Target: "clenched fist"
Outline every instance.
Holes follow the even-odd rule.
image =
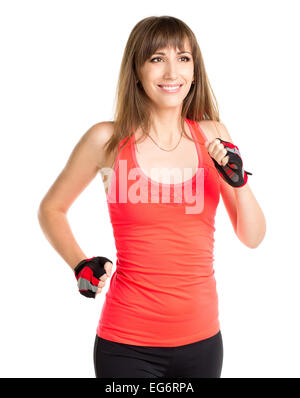
[[[113,264],[112,261],[105,257],[98,256],[87,259],[82,260],[74,269],[75,274],[80,294],[84,295],[85,297],[94,298],[97,294],[101,292],[103,288],[108,277],[110,277]]]
[[[205,143],[205,145],[208,151],[208,152],[213,159],[215,159],[220,166],[224,166],[227,164],[229,160],[229,156],[227,154],[227,150],[226,150],[224,145],[222,144],[220,139],[216,138],[216,139],[209,143],[207,140]]]
[[[238,147],[232,143],[218,138],[217,138],[210,143],[207,141],[205,142],[205,146],[214,163],[217,170],[222,179],[232,186],[236,188],[244,186],[247,182],[248,178],[247,176],[248,174],[252,175],[252,173],[245,171],[243,167],[243,163],[240,152]]]

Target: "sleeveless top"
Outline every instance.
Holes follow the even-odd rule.
[[[96,332],[99,337],[119,343],[142,346],[163,347],[171,347],[188,344],[213,336],[220,330],[216,284],[213,265],[214,233],[215,216],[220,197],[220,184],[218,172],[204,144],[207,139],[197,122],[185,118],[195,142],[198,155],[198,168],[196,174],[180,183],[166,184],[155,181],[144,174],[138,165],[135,152],[134,135],[127,137],[120,141],[112,179],[107,197],[107,203],[117,252],[116,270],[111,277]]]

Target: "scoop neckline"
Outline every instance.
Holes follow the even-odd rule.
[[[201,171],[202,158],[200,146],[197,140],[197,138],[189,121],[186,117],[184,120],[188,126],[192,136],[194,140],[194,144],[195,144],[198,157],[198,164],[196,173],[191,177],[187,180],[181,182],[175,183],[164,183],[153,180],[153,179],[144,173],[138,162],[136,155],[136,146],[134,142],[134,134],[132,134],[131,141],[131,151],[133,156],[133,160],[135,164],[135,166],[139,169],[140,173],[139,174],[144,180],[148,181],[152,184],[159,186],[165,186],[172,187],[183,186],[191,183],[197,178]]]

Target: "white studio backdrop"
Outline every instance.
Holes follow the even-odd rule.
[[[133,1],[27,1],[0,1],[1,87],[0,91],[1,175],[1,282],[0,377],[88,377],[94,377],[93,348],[97,325],[108,286],[92,301],[78,294],[75,278],[70,268],[47,241],[38,223],[37,212],[40,201],[65,165],[72,150],[82,135],[96,122],[113,120],[115,92],[122,55],[130,32],[138,21],[148,16],[170,15],[181,19],[189,25],[197,37],[211,84],[218,101],[221,117],[235,144],[239,146],[246,170],[250,171],[249,184],[265,215],[267,223],[266,237],[257,249],[250,249],[243,245],[235,235],[221,197],[217,213],[216,222],[214,267],[219,297],[219,309],[224,348],[222,377],[299,377],[300,334],[299,310],[299,245],[298,241],[299,211],[298,203],[299,123],[299,65],[297,1],[188,0],[184,2],[171,0],[145,2]],[[105,256],[113,260],[115,272],[116,251],[102,181],[99,173],[69,210],[68,218],[76,240],[87,256]]]

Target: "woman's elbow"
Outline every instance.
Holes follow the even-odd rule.
[[[266,232],[266,228],[264,225],[264,227],[255,238],[255,239],[250,240],[250,239],[246,240],[244,239],[240,239],[242,238],[238,236],[239,240],[246,246],[251,249],[255,249],[261,244],[265,237]]]

